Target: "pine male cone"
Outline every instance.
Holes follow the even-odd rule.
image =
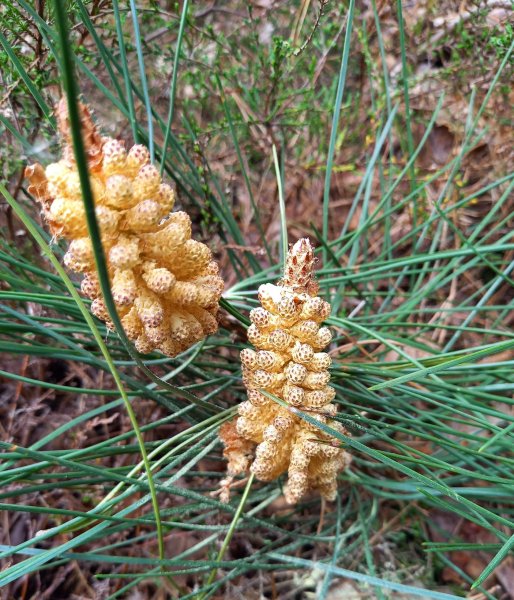
[[[218,329],[216,314],[224,285],[210,251],[206,245],[191,238],[191,220],[185,212],[171,212],[176,198],[172,188],[162,180],[157,168],[151,164],[148,149],[142,145],[134,145],[127,153],[123,143],[115,139],[101,136],[86,106],[80,105],[82,132],[88,162],[90,181],[111,283],[111,290],[124,330],[140,352],[145,353],[157,349],[169,356],[174,356]],[[71,270],[84,274],[80,289],[92,302],[91,311],[112,328],[97,276],[91,241],[88,235],[79,177],[71,145],[71,137],[66,104],[62,99],[56,112],[64,144],[62,160],[45,168],[38,164],[27,167],[26,174],[30,182],[29,190],[40,202],[51,232],[56,237],[64,237],[70,242],[64,261]]]
[[[318,287],[313,275],[314,257],[309,239],[301,239],[289,250],[284,278],[278,285],[268,284],[261,285],[258,293],[261,307],[251,310],[250,317],[252,323],[248,330],[248,339],[255,349],[244,349],[241,353],[243,380],[248,392],[248,400],[240,404],[235,425],[220,432],[221,439],[225,442],[224,456],[228,459],[228,474],[235,475],[249,468],[260,481],[271,481],[287,471],[288,479],[285,489],[286,500],[293,505],[310,490],[317,490],[326,500],[334,500],[337,492],[337,473],[349,464],[351,457],[333,438],[263,394],[262,389],[304,412],[310,412],[320,422],[348,435],[341,424],[331,418],[335,416],[337,408],[332,402],[335,396],[335,389],[329,386],[331,357],[322,350],[332,341],[330,329],[319,326],[330,314],[330,305],[317,295]],[[235,457],[234,429],[247,445],[239,444]],[[253,443],[255,450],[253,459],[248,459],[248,443]],[[230,433],[230,443],[226,443],[227,431]]]

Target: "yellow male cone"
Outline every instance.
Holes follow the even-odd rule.
[[[101,136],[86,106],[80,105],[82,132],[88,162],[89,174],[114,300],[125,331],[140,352],[145,353],[157,349],[169,356],[175,356],[217,329],[216,312],[224,285],[210,251],[206,245],[191,238],[191,220],[185,212],[171,212],[176,198],[172,188],[162,180],[157,168],[151,164],[148,149],[142,145],[134,145],[127,153],[123,143],[115,139]],[[63,159],[46,167],[36,164],[27,168],[26,175],[30,182],[29,190],[41,203],[45,217],[54,236],[67,238],[69,245],[64,261],[69,268],[84,275],[81,285],[82,292],[92,300],[92,312],[113,328],[101,293],[95,266],[91,242],[88,235],[79,177],[73,154],[66,104],[62,100],[57,111],[60,131],[64,142]]]
[[[313,274],[314,259],[312,247],[308,239],[300,239],[289,251],[283,280],[277,284],[261,284],[258,293],[261,307],[252,310],[250,314],[251,324],[248,330],[248,339],[255,349],[244,349],[241,353],[243,380],[248,392],[248,400],[239,405],[237,421],[225,425],[220,432],[225,448],[229,475],[234,475],[250,469],[259,480],[270,481],[288,471],[288,480],[285,489],[286,500],[293,504],[310,490],[317,490],[326,500],[334,500],[337,491],[336,474],[350,462],[350,456],[332,437],[302,419],[292,410],[283,407],[262,393],[262,389],[284,401],[287,405],[312,414],[319,421],[338,431],[346,433],[343,427],[331,418],[336,414],[335,389],[329,386],[331,357],[322,350],[332,341],[330,329],[319,325],[330,315],[330,305],[317,295],[318,287]],[[235,444],[233,437],[237,435],[245,443]]]

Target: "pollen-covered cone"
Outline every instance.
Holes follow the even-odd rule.
[[[318,421],[344,433],[342,426],[331,418],[336,414],[336,407],[332,402],[336,391],[328,385],[330,378],[328,370],[332,359],[322,350],[331,342],[331,331],[320,324],[330,315],[330,305],[316,295],[318,287],[313,277],[313,251],[308,239],[301,239],[289,250],[284,278],[279,285],[265,284],[259,287],[260,307],[251,311],[248,338],[254,349],[245,349],[241,353],[243,380],[248,392],[248,399],[239,406],[236,429],[242,439],[255,443],[255,454],[250,469],[260,480],[269,481],[287,471],[289,476],[284,495],[289,503],[295,503],[309,490],[317,490],[325,499],[334,500],[337,488],[337,473],[349,463],[350,457],[333,437],[303,420],[293,411],[283,407],[261,392],[265,390],[293,407],[310,414]],[[228,445],[225,452],[232,472],[237,461],[231,459]]]
[[[87,155],[90,181],[111,283],[111,289],[124,330],[140,352],[147,353],[157,348],[167,356],[174,356],[217,329],[216,313],[224,282],[218,275],[218,268],[207,245],[191,239],[191,220],[185,212],[172,212],[175,196],[170,186],[163,182],[157,168],[151,164],[148,149],[142,145],[135,145],[127,152],[121,141],[99,135],[86,106],[81,105],[82,134]],[[29,191],[40,201],[52,234],[69,240],[69,247],[64,260],[69,269],[84,274],[81,286],[82,292],[92,300],[92,312],[112,327],[98,281],[91,242],[88,236],[79,178],[71,147],[68,119],[65,104],[61,101],[57,113],[64,144],[63,159],[44,168],[37,164],[27,168],[26,174],[30,181]]]

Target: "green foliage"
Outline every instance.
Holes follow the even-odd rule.
[[[496,28],[489,33],[493,34],[489,36],[489,43],[490,47],[494,48],[499,59],[503,59],[508,52],[511,45],[514,39],[514,27],[508,22],[503,29]]]

